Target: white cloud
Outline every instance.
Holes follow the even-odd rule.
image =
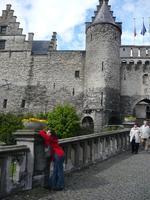
[[[62,48],[63,47],[69,49],[85,49],[85,37],[84,26],[83,24],[86,20],[86,14],[87,9],[91,9],[95,10],[99,0],[36,0],[0,0],[0,10],[5,9],[6,4],[12,4],[12,9],[16,10],[14,14],[18,17],[17,19],[20,23],[20,27],[23,28],[25,35],[29,32],[34,32],[34,39],[45,40],[45,39],[50,40],[52,32],[56,31],[59,35],[58,47]],[[148,21],[150,6],[150,0],[109,0],[110,4],[114,13],[118,20],[123,22],[123,27],[122,44],[133,44],[133,18],[136,17],[137,31],[138,35],[135,40],[136,44],[143,44],[143,40],[140,34],[142,22],[142,17],[145,17],[145,24],[148,30],[149,21]],[[145,42],[144,44],[150,44],[150,37],[147,32],[144,38]],[[74,28],[79,25],[81,25],[78,31]],[[90,17],[92,17],[94,13],[90,13]]]
[[[25,0],[26,1],[20,0],[1,0],[0,6],[0,10],[5,9],[6,4],[12,4],[12,9],[16,10],[15,11],[15,15],[17,15],[17,21],[21,22],[20,26],[24,28],[24,33],[30,32],[34,32],[35,36],[34,38],[37,39],[44,39],[49,37],[49,40],[52,32],[55,31],[64,39],[64,42],[72,41],[74,37],[73,32],[74,34],[74,27],[79,24],[83,23],[85,20],[86,14],[86,10],[90,8],[96,8],[96,4],[98,4],[98,0],[64,0],[66,1],[60,0]],[[31,8],[32,9],[27,9],[27,8]]]

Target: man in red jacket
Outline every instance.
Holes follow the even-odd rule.
[[[53,159],[54,165],[53,173],[49,180],[49,186],[51,189],[58,190],[62,190],[64,187],[64,172],[63,168],[64,156],[64,152],[63,150],[58,143],[58,136],[57,138],[56,134],[50,132],[50,130],[47,131],[47,132],[43,130],[40,130],[39,133],[44,140],[45,144],[46,147],[50,146],[51,150],[51,154],[50,157],[52,161]]]

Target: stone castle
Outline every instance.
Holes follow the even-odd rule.
[[[97,132],[103,125],[110,124],[115,124],[120,122],[124,116],[131,115],[135,115],[139,118],[150,118],[150,84],[149,80],[150,72],[150,46],[145,46],[121,45],[122,24],[116,21],[110,6],[108,4],[108,0],[100,0],[99,4],[91,22],[86,22],[86,47],[84,51],[75,51],[57,50],[57,34],[54,32],[50,41],[37,41],[33,39],[34,33],[28,33],[28,38],[26,41],[26,35],[22,34],[22,30],[19,26],[19,22],[16,21],[16,18],[10,4],[6,5],[6,10],[2,10],[2,16],[0,16],[0,108],[0,112],[6,112],[25,113],[32,112],[37,113],[50,111],[56,105],[60,103],[69,103],[75,106],[78,112],[81,116],[82,124],[86,126],[94,127]]]

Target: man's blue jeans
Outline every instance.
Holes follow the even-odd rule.
[[[63,189],[64,187],[64,170],[63,168],[64,156],[59,157],[59,156],[55,154],[54,157],[54,166],[53,173],[50,178],[49,183],[50,188],[55,189]]]

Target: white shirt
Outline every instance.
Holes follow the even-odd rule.
[[[147,124],[146,126],[144,125],[143,124],[140,128],[141,136],[141,138],[145,139],[144,138],[146,139],[150,137],[150,128]]]
[[[130,141],[131,143],[134,137],[135,137],[135,143],[140,143],[140,129],[138,126],[137,128],[133,127],[130,132]]]

